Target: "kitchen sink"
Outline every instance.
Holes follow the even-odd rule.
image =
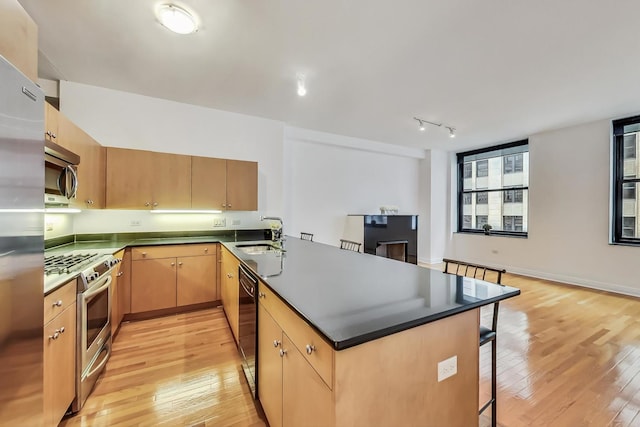
[[[265,244],[237,244],[235,247],[244,253],[250,255],[257,255],[269,253],[274,253],[283,252],[283,250],[272,245],[264,243]]]

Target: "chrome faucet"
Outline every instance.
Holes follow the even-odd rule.
[[[283,225],[283,221],[282,218],[278,217],[269,217],[261,216],[260,219],[262,221],[268,220],[279,221],[280,225],[280,227],[276,229],[272,229],[272,241],[277,241],[282,247],[282,243],[284,240]]]

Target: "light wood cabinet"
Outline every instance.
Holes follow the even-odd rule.
[[[221,250],[222,271],[221,278],[221,294],[224,311],[237,344],[239,333],[239,285],[238,276],[239,262],[235,256],[224,247],[222,245]]]
[[[82,209],[100,209],[105,207],[105,183],[106,149],[64,115],[58,112],[57,118],[58,122],[58,136],[55,140],[58,144],[66,148],[80,156],[80,163],[78,166],[78,179],[79,183],[75,204],[79,204]]]
[[[132,249],[131,288],[131,313],[138,313],[214,301],[218,299],[217,290],[217,261],[215,244],[196,244],[192,245],[137,247]]]
[[[45,102],[45,139],[49,141],[57,143],[57,139],[59,131],[59,112],[57,109],[47,102]]]
[[[45,315],[45,322],[43,334],[43,361],[44,365],[43,380],[44,426],[57,426],[75,397],[76,327],[76,303],[75,298],[76,280],[70,282],[46,297],[44,309]]]
[[[257,190],[258,182],[258,168],[256,162],[200,157],[193,156],[192,161],[192,193],[191,208],[196,209],[212,209],[238,211],[256,211],[258,206]]]
[[[120,325],[125,312],[124,301],[124,297],[126,296],[125,283],[126,278],[124,277],[125,271],[124,256],[125,250],[121,250],[113,256],[116,258],[122,260],[114,268],[111,273],[112,280],[111,287],[111,327],[112,339],[115,339],[116,334]]]
[[[191,156],[119,148],[107,147],[106,152],[106,207],[110,209],[165,209],[188,208],[191,203]]]
[[[304,357],[302,353],[267,310],[263,304],[259,304],[258,324],[259,332],[259,367],[258,371],[259,397],[263,408],[271,426],[328,426],[333,425],[333,400],[332,391]]]
[[[11,63],[30,79],[35,82],[38,78],[38,46],[37,42],[38,36],[38,29],[35,23],[22,7],[17,0],[0,0],[0,55],[4,56]]]
[[[261,281],[258,308],[258,396],[271,426],[290,426],[393,425],[414,426],[431,425],[469,426],[478,424],[478,340],[479,310],[472,310],[396,333],[343,350],[337,351]],[[457,356],[457,374],[442,381],[437,380],[437,364],[453,356]],[[391,397],[402,405],[388,405]]]

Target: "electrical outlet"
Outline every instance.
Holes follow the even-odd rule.
[[[232,221],[232,225],[236,226],[241,224],[241,223],[240,219],[235,219],[233,220]]]
[[[214,218],[214,221],[213,226],[216,227],[222,227],[226,226],[226,219],[224,218]]]
[[[133,227],[137,227],[141,226],[141,221],[139,220],[131,220],[130,222],[130,226]]]
[[[442,361],[438,363],[438,382],[440,382],[456,374],[457,374],[457,356],[453,356],[450,358]]]
[[[53,222],[46,222],[45,225],[45,231],[49,231],[47,232],[53,231],[54,227],[54,226]]]

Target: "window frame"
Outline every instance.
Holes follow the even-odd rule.
[[[457,168],[458,190],[457,217],[458,221],[457,228],[457,233],[484,234],[484,230],[475,228],[464,228],[463,223],[464,206],[463,201],[464,194],[482,193],[501,192],[502,196],[501,200],[504,200],[504,191],[522,190],[523,203],[525,203],[524,192],[529,190],[529,186],[508,187],[504,187],[496,189],[478,189],[464,192],[464,167],[465,163],[470,163],[464,161],[465,156],[469,156],[479,154],[522,146],[527,146],[526,152],[529,152],[528,146],[529,142],[528,139],[525,139],[512,142],[464,152],[457,153]],[[490,235],[506,236],[528,238],[528,231],[522,231],[520,232],[491,229]],[[504,161],[502,158],[501,163],[502,165],[501,172],[504,177],[504,172],[502,169],[504,166]],[[524,155],[525,151],[523,151],[523,173],[524,171]],[[477,179],[477,169],[474,174]],[[515,167],[515,158],[514,160],[514,169]],[[527,206],[528,204],[528,196],[527,198]]]
[[[612,204],[611,227],[611,243],[629,245],[640,246],[640,237],[625,237],[623,231],[624,227],[623,218],[630,216],[624,216],[623,205],[625,198],[625,184],[635,183],[636,187],[640,184],[640,173],[635,177],[624,177],[624,168],[625,136],[630,133],[625,134],[624,131],[625,126],[637,125],[638,129],[633,131],[633,133],[640,132],[640,116],[633,116],[612,121],[612,148],[613,152],[612,159]],[[635,161],[640,161],[637,151]],[[640,199],[635,202],[640,204]]]

